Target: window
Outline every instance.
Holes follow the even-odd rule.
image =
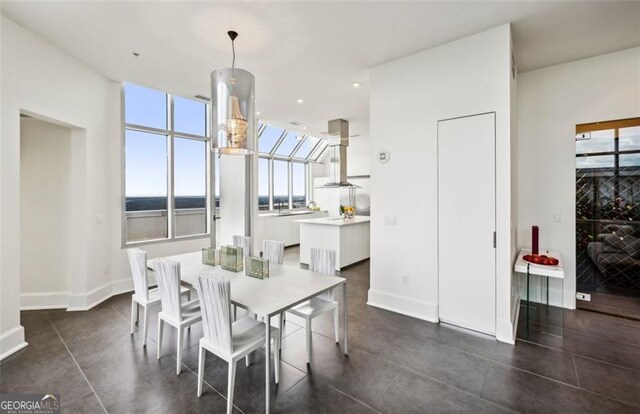
[[[308,174],[310,164],[320,162],[328,147],[327,140],[264,124],[259,124],[258,147],[259,152],[258,171],[258,207],[261,211],[277,209],[305,208],[310,194]]]
[[[302,208],[306,207],[306,178],[307,180],[306,171],[307,171],[306,164],[297,162],[292,162],[292,204],[293,208]]]
[[[209,160],[206,119],[207,105],[201,102],[175,96],[151,89],[128,83],[123,86],[124,92],[124,160],[125,206],[123,243],[177,238],[186,236],[203,235],[207,233],[207,196],[208,192],[207,175]]]
[[[290,131],[289,131],[276,149],[275,152],[276,155],[289,157],[300,142],[304,137],[303,135]]]
[[[258,206],[259,210],[269,210],[270,206],[269,199],[269,160],[265,158],[259,158],[258,163]]]
[[[274,208],[289,208],[289,189],[288,162],[281,160],[273,160],[273,202]]]

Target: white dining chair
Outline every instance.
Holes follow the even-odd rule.
[[[233,247],[239,247],[243,248],[243,256],[248,257],[252,256],[252,238],[248,236],[234,235],[233,238]]]
[[[184,328],[201,321],[202,317],[198,298],[181,304],[180,285],[180,263],[166,260],[157,260],[154,264],[161,300],[161,311],[158,315],[158,336],[157,359],[160,359],[162,344],[164,323],[171,325],[177,329],[177,376],[181,371],[181,366],[184,332]]]
[[[199,346],[198,378],[197,395],[201,397],[206,355],[206,350],[228,362],[227,414],[232,414],[236,366],[238,361],[244,357],[248,361],[249,354],[261,347],[265,341],[265,327],[263,323],[249,317],[244,317],[234,322],[231,321],[231,290],[229,280],[215,276],[202,274],[197,277],[197,290],[202,304],[202,317],[204,336],[200,339]],[[275,383],[279,384],[280,346],[280,336],[278,328],[271,328],[271,338],[275,344],[273,350],[275,369]]]
[[[336,343],[339,343],[339,311],[338,302],[334,300],[334,294],[332,289],[319,295],[287,311],[288,312],[305,320],[306,334],[307,363],[310,364],[311,354],[312,320],[317,317],[323,314],[333,310],[334,314],[334,330]],[[310,257],[309,270],[318,273],[329,275],[335,275],[336,253],[334,250],[311,248]]]
[[[263,254],[261,258],[269,260],[270,263],[283,264],[284,258],[284,250],[285,246],[284,242],[271,240],[263,240]]]
[[[146,346],[148,331],[148,308],[160,303],[160,294],[158,288],[149,288],[148,284],[147,269],[147,257],[146,252],[140,249],[134,248],[127,250],[130,265],[134,288],[134,293],[132,294],[131,327],[130,332],[133,336],[135,325],[139,319],[139,306],[142,306],[144,310],[143,319],[143,346]],[[181,288],[181,294],[190,295],[190,290],[186,288]]]

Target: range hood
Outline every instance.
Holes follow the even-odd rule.
[[[328,134],[334,136],[339,136],[338,144],[330,145],[330,159],[331,181],[317,188],[360,187],[347,181],[347,150],[349,143],[349,122],[343,119],[336,119],[328,122]]]

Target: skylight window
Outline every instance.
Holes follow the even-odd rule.
[[[266,156],[279,159],[297,160],[299,162],[317,162],[323,151],[328,145],[326,140],[319,138],[306,135],[296,131],[279,128],[264,124],[260,124],[258,136],[258,149],[262,157]]]
[[[278,142],[284,131],[285,130],[265,125],[259,137],[258,146],[259,152],[264,153],[271,153],[274,147]]]
[[[293,131],[288,131],[286,135],[278,147],[276,148],[275,155],[290,157],[293,151],[304,138],[304,135],[298,133]]]
[[[305,140],[302,143],[293,156],[295,158],[302,159],[306,159],[310,154],[312,150],[313,150],[320,140],[315,137],[307,136]]]

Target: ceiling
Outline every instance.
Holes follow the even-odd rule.
[[[212,69],[231,65],[231,47],[225,32],[231,29],[238,31],[236,65],[252,72],[256,78],[256,104],[264,121],[292,128],[288,123],[294,121],[306,126],[308,134],[326,131],[327,120],[341,117],[350,120],[351,134],[368,135],[368,68],[512,21],[517,62],[521,72],[640,45],[640,2],[525,2],[359,2],[341,3],[337,1],[285,3],[152,2],[144,1],[122,2],[60,2],[2,1],[2,13],[20,25],[39,34],[112,80],[132,82],[189,97],[200,95],[209,96],[209,74]],[[362,82],[362,87],[354,88],[352,82]]]

